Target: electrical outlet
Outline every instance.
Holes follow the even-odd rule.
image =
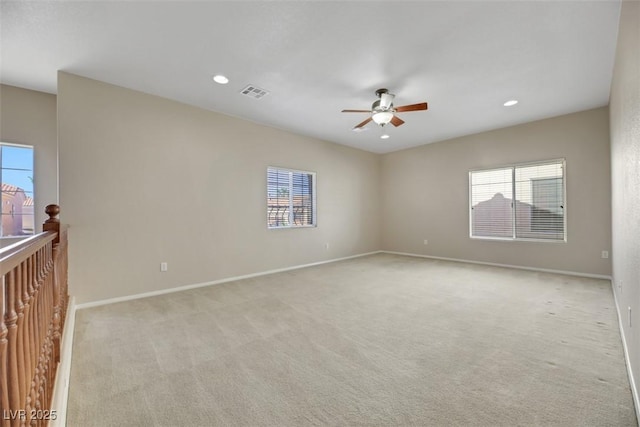
[[[428,240],[426,239],[424,239],[423,243],[425,244],[423,245],[428,245]]]
[[[160,265],[160,271],[163,272],[167,272],[168,270],[168,263],[166,262],[162,262]]]
[[[629,327],[632,327],[632,310],[630,306],[628,308],[628,323]]]
[[[602,251],[601,254],[601,258],[606,259],[610,258],[609,257],[609,252],[607,251]]]
[[[328,250],[330,245],[329,245],[328,241],[326,244],[325,242],[325,250]]]

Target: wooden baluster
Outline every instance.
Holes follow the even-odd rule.
[[[44,402],[49,402],[50,392],[52,384],[51,374],[53,331],[53,315],[54,311],[53,286],[53,270],[52,243],[50,243],[45,247],[47,270],[45,281],[46,313],[45,317],[46,321],[45,326],[46,333],[45,356],[45,397]]]
[[[37,303],[35,297],[34,279],[35,265],[35,255],[31,255],[27,260],[28,274],[28,281],[30,300],[31,304],[29,316],[30,317],[29,332],[28,330],[30,345],[30,359],[29,363],[30,367],[29,377],[30,381],[30,386],[29,395],[27,399],[27,404],[26,408],[30,414],[35,401],[35,391],[36,360],[37,351],[36,340],[36,327]]]
[[[47,265],[45,280],[44,284],[45,288],[46,310],[45,316],[46,322],[44,327],[46,331],[44,358],[44,392],[43,401],[47,406],[50,401],[54,379],[52,378],[53,368],[53,323],[54,303],[53,286],[54,282],[53,277],[53,244],[50,242],[45,248],[46,265]]]
[[[25,375],[25,367],[24,362],[25,358],[24,343],[24,305],[22,301],[23,292],[22,289],[22,279],[23,281],[21,266],[19,266],[14,269],[15,279],[14,285],[16,294],[15,296],[16,300],[17,326],[17,337],[16,341],[17,349],[17,358],[19,394],[19,408],[23,409],[24,407],[27,391]]]
[[[34,323],[33,331],[34,351],[33,358],[35,367],[31,386],[32,388],[31,392],[32,400],[31,409],[37,410],[39,406],[38,401],[38,393],[40,386],[40,376],[41,368],[39,355],[41,347],[41,335],[40,326],[41,308],[40,287],[39,278],[40,274],[39,271],[40,267],[39,250],[33,254],[32,259],[33,270],[32,274],[33,298],[34,303],[32,319]]]
[[[49,367],[51,338],[50,321],[53,312],[52,308],[53,302],[51,296],[51,277],[50,272],[52,264],[50,261],[51,257],[51,242],[40,249],[39,255],[40,259],[40,293],[41,303],[40,324],[41,338],[39,366],[40,364],[40,378],[36,411],[44,410],[49,401],[49,390],[51,383],[49,377]],[[37,425],[38,420],[33,420],[32,425]]]
[[[24,401],[25,407],[31,380],[31,346],[29,333],[30,327],[30,314],[31,304],[28,286],[29,279],[27,259],[20,266],[22,273],[22,287],[24,307],[24,324],[23,328],[24,344],[24,360],[23,358],[25,377],[25,382],[27,393],[24,393],[25,403]]]
[[[35,411],[43,410],[42,405],[44,382],[44,365],[43,346],[45,341],[44,318],[45,307],[46,301],[44,300],[43,273],[44,269],[43,248],[40,248],[36,254],[36,298],[38,302],[38,311],[37,316],[38,324],[36,329],[37,333],[37,349],[38,353],[37,358],[36,390]]]
[[[7,356],[8,346],[8,330],[5,324],[5,312],[3,311],[0,318],[0,409],[2,412],[2,427],[9,427],[10,425],[7,415],[8,415],[10,408],[9,397],[7,364],[8,354]],[[0,307],[5,307],[5,296],[6,288],[4,284],[5,278],[3,274],[0,284],[2,286],[0,294]]]
[[[61,320],[62,300],[61,295],[60,272],[59,263],[60,254],[59,250],[60,243],[59,243],[53,247],[53,257],[54,261],[53,272],[53,281],[52,285],[53,297],[53,305],[54,309],[53,320],[54,358],[56,363],[60,361],[60,346],[62,325]]]
[[[58,277],[59,281],[60,309],[60,329],[63,330],[65,325],[68,300],[67,262],[67,240],[66,232],[62,228],[61,231],[62,235],[60,244],[58,245],[59,253],[59,262],[58,260],[59,273]]]
[[[61,319],[62,323],[61,326],[62,330],[66,321],[66,316],[69,298],[68,297],[68,242],[67,227],[61,227],[59,233],[60,237],[60,241],[59,245],[61,257],[60,262],[60,267],[61,273],[60,277],[61,283],[61,306],[62,310]]]
[[[17,333],[17,314],[15,310],[15,295],[16,291],[15,282],[15,273],[12,269],[5,277],[5,286],[7,289],[7,310],[5,316],[5,321],[8,332],[8,370],[7,375],[9,399],[9,411],[16,411],[20,409],[20,390],[18,374]],[[19,425],[20,420],[16,419],[10,421],[13,426]]]
[[[40,357],[42,344],[41,342],[42,328],[41,324],[42,318],[42,304],[40,279],[41,257],[41,249],[38,249],[33,255],[32,259],[33,263],[33,274],[31,278],[34,292],[33,297],[34,304],[33,308],[34,310],[32,319],[34,323],[33,327],[34,355],[33,353],[34,366],[34,370],[29,392],[30,398],[30,411],[37,410],[38,392],[40,384],[40,365],[39,361]],[[30,416],[27,421],[28,425],[32,425]]]
[[[30,412],[30,392],[32,379],[31,360],[32,362],[31,331],[31,297],[29,291],[29,280],[30,282],[28,259],[19,265],[22,270],[22,287],[24,306],[24,322],[22,331],[24,338],[24,356],[23,360],[25,377],[25,390],[23,393],[24,402],[23,406],[28,415]]]

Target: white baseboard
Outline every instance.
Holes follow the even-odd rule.
[[[619,327],[623,348],[627,371],[634,404],[636,412],[636,415],[640,414],[640,402],[631,364],[626,337],[623,326],[623,318],[615,289],[614,279],[611,282],[614,299],[619,323]]]
[[[361,257],[375,254],[381,251],[374,251],[360,254],[317,262],[289,267],[282,268],[244,275],[232,277],[206,282],[176,287],[160,290],[125,296],[90,302],[75,305],[77,310],[99,306],[121,302],[160,295],[220,284],[240,280],[299,269]]]
[[[75,315],[76,307],[74,297],[70,297],[66,317],[63,333],[61,338],[60,353],[60,362],[57,370],[52,399],[51,409],[56,411],[56,419],[50,421],[49,427],[62,427],[66,426],[66,418],[69,389],[74,330],[75,328]]]
[[[547,269],[533,267],[504,264],[486,262],[469,260],[434,256],[410,253],[383,250],[378,252],[384,253],[407,256],[440,260],[491,266],[509,268],[532,271],[552,273],[560,274],[583,277],[610,280],[613,278],[608,275],[602,275],[561,270]]]

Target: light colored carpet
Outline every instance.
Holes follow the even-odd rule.
[[[68,426],[283,426],[312,425],[397,426],[420,425],[520,426],[543,425],[572,426],[634,426],[636,421],[609,281],[383,254],[155,297],[77,311],[68,414]]]

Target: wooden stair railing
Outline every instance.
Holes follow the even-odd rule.
[[[0,427],[27,426],[44,426],[57,417],[56,410],[50,406],[56,374],[60,358],[60,343],[66,317],[68,297],[67,276],[67,227],[61,225],[57,217],[60,208],[56,205],[47,205],[45,212],[51,217],[43,224],[43,232],[0,250],[0,306],[2,313],[0,320]]]

